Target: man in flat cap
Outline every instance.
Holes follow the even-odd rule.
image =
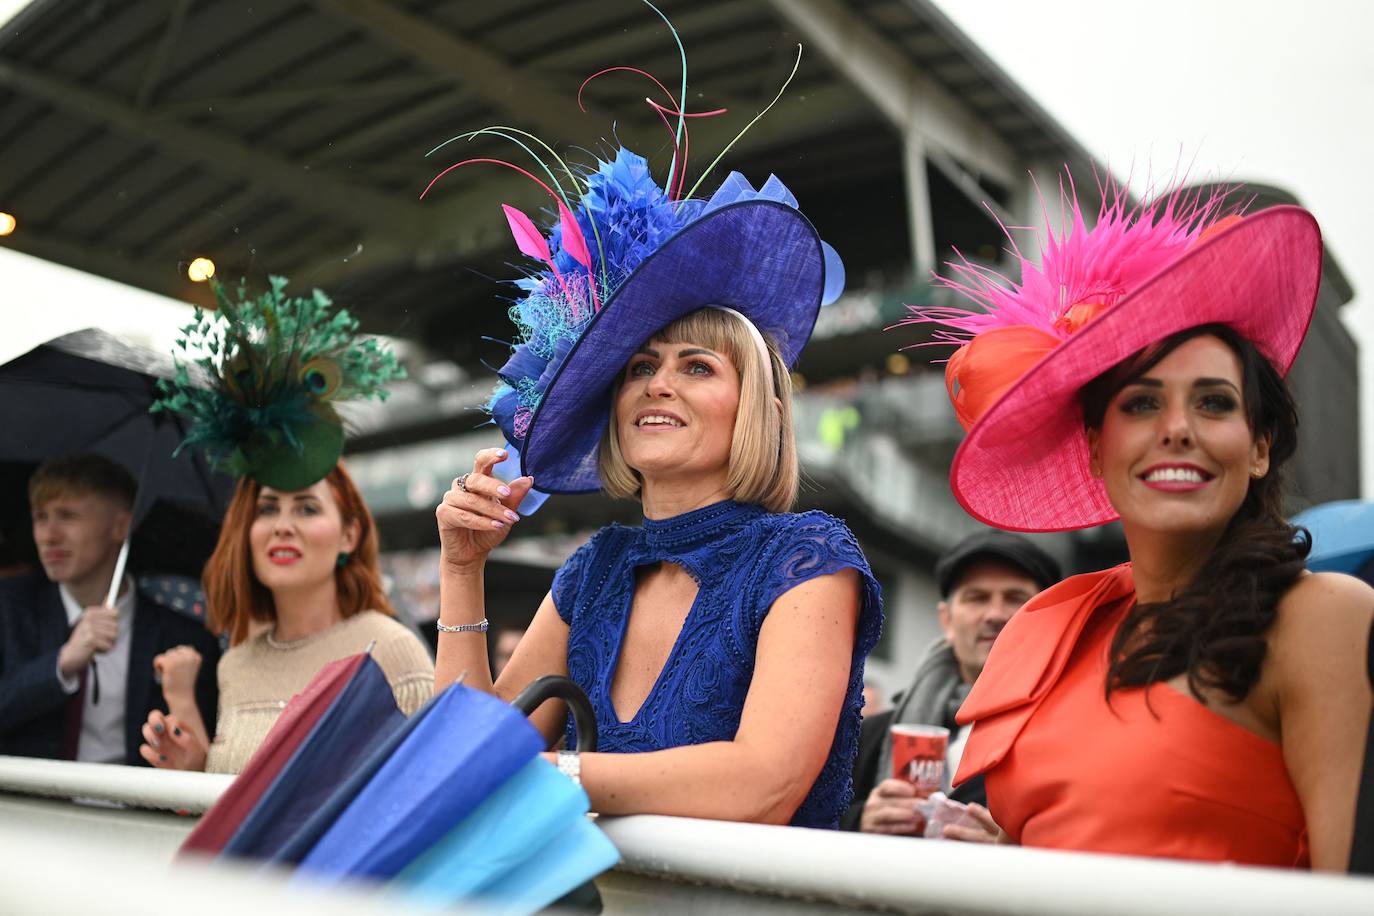
[[[943,636],[929,647],[906,691],[899,696],[892,709],[864,720],[854,774],[854,799],[840,823],[843,829],[877,833],[919,835],[924,823],[914,809],[914,788],[904,780],[891,778],[891,726],[895,724],[943,726],[951,730],[945,775],[946,787],[957,768],[968,731],[953,719],[984,665],[996,637],[1014,613],[1035,594],[1060,581],[1058,562],[1027,538],[998,531],[984,531],[964,539],[940,557],[934,572],[942,599],[937,607]],[[981,775],[955,789],[949,796],[958,801],[986,804],[986,794]]]

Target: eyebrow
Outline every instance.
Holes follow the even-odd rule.
[[[1202,377],[1195,380],[1191,387],[1195,388],[1218,387],[1228,387],[1239,394],[1239,390],[1236,385],[1227,379],[1210,377]],[[1164,388],[1162,380],[1149,377],[1140,377],[1126,384],[1154,388]]]
[[[291,498],[292,500],[303,501],[307,500],[318,501],[319,497],[311,493],[294,494]],[[263,493],[259,495],[259,500],[280,501],[280,497],[276,494]]]
[[[720,359],[719,354],[706,348],[686,348],[678,351],[677,356],[680,358],[696,355],[705,355]],[[661,355],[658,350],[646,346],[639,348],[636,352],[637,355],[645,355],[655,358],[660,358]]]

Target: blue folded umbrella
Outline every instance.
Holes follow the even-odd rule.
[[[438,697],[433,697],[417,711],[374,745],[308,818],[267,859],[268,865],[296,865],[304,859],[405,741],[424,721],[437,705]]]
[[[384,880],[396,876],[412,861],[450,831],[544,748],[544,738],[517,709],[492,696],[454,684],[431,701],[431,708],[302,861],[296,879],[328,884],[349,876]]]
[[[483,912],[508,916],[535,913],[553,904],[573,889],[617,864],[620,858],[619,852],[602,831],[584,816],[575,820],[541,846],[531,850],[523,862],[477,892],[473,899]]]
[[[1348,500],[1322,504],[1306,510],[1293,518],[1292,522],[1308,529],[1312,535],[1313,547],[1307,562],[1308,568],[1314,571],[1334,571],[1358,575],[1369,560],[1374,557],[1374,503],[1357,500]]]
[[[444,906],[474,895],[485,899],[498,884],[508,889],[494,895],[504,905],[514,899],[511,891],[518,888],[520,901],[548,893],[548,899],[529,908],[539,909],[615,864],[620,855],[598,829],[568,835],[579,824],[585,824],[589,805],[588,795],[545,760],[537,756],[493,793],[464,820],[401,873],[395,881],[412,897]],[[562,867],[553,869],[553,846],[548,856],[540,850],[566,835],[572,841],[558,847]]]
[[[267,788],[223,849],[224,856],[270,859],[278,855],[370,755],[402,727],[406,719],[395,704],[394,695],[382,669],[369,657],[350,679]]]

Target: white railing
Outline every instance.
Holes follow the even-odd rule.
[[[233,780],[234,776],[193,772],[159,771],[136,767],[0,756],[0,792],[29,796],[69,799],[74,797],[96,799],[143,809],[182,812],[198,815],[209,809]]]
[[[599,880],[609,913],[693,911],[718,913],[880,911],[927,913],[1164,916],[1195,914],[1374,914],[1374,880],[1267,869],[940,842],[675,818],[644,816],[602,819],[601,825],[624,856],[621,867]],[[173,848],[195,823],[195,818],[151,811],[204,811],[227,785],[229,778],[0,756],[0,913],[22,914],[79,912],[92,915],[154,908],[156,900],[192,901],[198,915],[247,912],[324,913],[339,916],[382,911],[405,912],[404,903],[369,890],[319,897],[299,892],[280,897],[282,878],[216,865],[165,867]],[[151,818],[162,826],[157,849],[137,838]],[[121,810],[47,799],[76,797],[136,806]]]

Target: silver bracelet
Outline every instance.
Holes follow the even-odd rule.
[[[487,633],[489,626],[489,622],[487,618],[483,618],[479,623],[473,624],[454,625],[452,626],[443,624],[442,622],[436,621],[437,630],[441,633],[452,633],[475,632]]]
[[[556,759],[559,772],[568,778],[576,785],[581,786],[580,771],[580,757],[577,751],[565,750],[558,751]]]

